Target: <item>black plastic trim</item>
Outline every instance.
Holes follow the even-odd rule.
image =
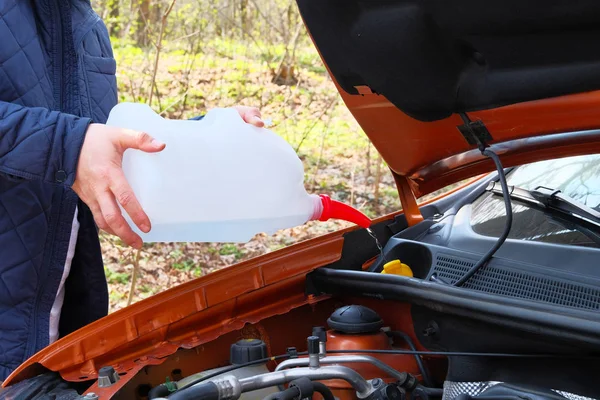
[[[553,337],[562,340],[569,340],[600,349],[600,319],[597,313],[558,307],[547,304],[497,296],[465,289],[425,281],[418,279],[356,271],[344,271],[321,268],[306,276],[316,294],[353,294],[385,299],[400,300],[419,305],[441,312],[470,318],[506,327]]]

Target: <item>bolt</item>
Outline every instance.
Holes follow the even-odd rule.
[[[96,394],[92,392],[88,393],[84,396],[84,398],[86,400],[98,400],[99,398],[100,397]]]
[[[372,383],[373,388],[378,388],[384,385],[384,381],[383,380],[379,378],[374,378],[376,379],[371,380],[371,385]]]

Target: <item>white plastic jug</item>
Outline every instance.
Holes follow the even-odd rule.
[[[126,150],[123,159],[124,173],[142,207],[150,218],[152,229],[145,235],[131,221],[125,210],[121,210],[127,221],[145,242],[246,242],[259,232],[270,234],[282,229],[301,225],[310,220],[333,216],[324,214],[324,203],[334,202],[323,196],[309,195],[303,185],[304,175],[303,164],[289,144],[283,139],[268,129],[255,127],[246,123],[235,109],[212,109],[200,120],[170,120],[157,115],[148,105],[135,103],[120,103],[110,111],[107,125],[146,132],[167,145],[162,152],[149,154],[138,150]]]

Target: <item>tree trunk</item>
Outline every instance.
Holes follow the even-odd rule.
[[[161,0],[157,0],[153,2],[150,12],[150,15],[148,21],[151,25],[151,26],[156,27],[160,26],[160,25],[162,21],[163,8],[163,4]]]
[[[380,191],[380,187],[382,175],[382,171],[381,167],[382,161],[381,157],[378,153],[377,157],[376,166],[376,173],[374,185],[374,203],[378,209],[379,203]]]
[[[240,22],[242,31],[241,34],[242,39],[244,39],[248,31],[248,10],[247,12],[248,4],[248,0],[240,0]]]
[[[108,23],[109,34],[112,36],[118,36],[120,31],[120,26],[119,15],[120,17],[119,8],[119,0],[110,0],[108,5],[109,11],[109,25]]]
[[[366,176],[367,178],[371,176],[371,146],[370,142],[367,143],[366,162]]]
[[[139,0],[139,6],[137,19],[136,34],[136,42],[139,47],[147,47],[149,43],[148,37],[148,33],[146,27],[147,23],[149,22],[148,19],[150,16],[150,0]]]

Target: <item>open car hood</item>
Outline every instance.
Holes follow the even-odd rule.
[[[417,197],[447,185],[494,169],[493,163],[479,154],[476,137],[492,146],[507,166],[551,158],[600,152],[600,3],[596,0],[565,1],[469,0],[297,0],[302,17],[345,103],[397,177],[405,177]],[[47,369],[58,372],[68,381],[85,381],[96,378],[99,367],[112,364],[120,373],[135,374],[149,365],[159,364],[180,348],[194,348],[241,327],[320,300],[305,293],[306,274],[344,259],[343,248],[360,248],[366,240],[346,241],[353,227],[256,258],[165,291],[101,319],[55,342],[27,360],[4,383],[4,387]],[[374,222],[392,222],[392,215]]]
[[[406,177],[415,195],[420,196],[452,183],[494,169],[493,164],[482,156],[477,148],[476,136],[494,148],[507,166],[545,159],[600,151],[600,123],[600,2],[589,0],[573,2],[562,1],[476,0],[298,0],[299,10],[315,45],[348,107],[396,176]]]

